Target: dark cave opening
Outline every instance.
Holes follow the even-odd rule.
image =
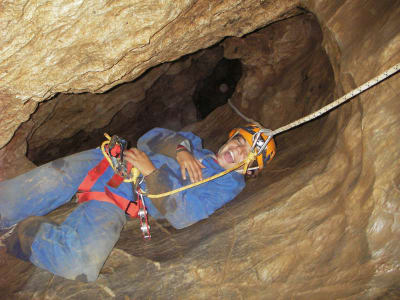
[[[173,62],[164,64],[154,67],[132,82],[126,83],[116,87],[103,94],[60,94],[49,101],[41,102],[31,118],[34,124],[28,139],[27,157],[38,166],[58,158],[99,146],[104,139],[104,133],[119,135],[128,141],[131,146],[135,146],[137,139],[146,132],[155,127],[162,127],[177,131],[204,118],[216,108],[226,103],[234,92],[236,85],[242,74],[241,64],[239,59],[229,60],[224,58],[222,45],[217,45],[183,57]]]
[[[231,97],[235,90],[236,86],[242,75],[241,63],[239,59],[230,60],[223,58],[218,63],[209,77],[198,83],[193,98],[198,113],[199,119],[203,119],[219,106],[226,104],[229,98]]]

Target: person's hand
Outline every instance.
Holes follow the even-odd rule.
[[[156,169],[152,162],[151,161],[145,153],[136,148],[132,148],[125,152],[125,158],[127,162],[128,162],[138,169],[143,176],[146,176],[150,174]]]
[[[206,167],[189,152],[187,151],[181,151],[177,153],[177,162],[179,163],[181,170],[182,177],[185,181],[186,179],[186,171],[188,172],[190,179],[192,183],[202,180],[202,168]]]

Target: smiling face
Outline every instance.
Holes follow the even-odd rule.
[[[219,165],[226,169],[229,169],[246,159],[250,151],[251,147],[247,142],[242,136],[238,134],[229,140],[219,149],[217,156],[217,161]]]

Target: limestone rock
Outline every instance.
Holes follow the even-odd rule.
[[[34,298],[151,299],[179,298],[184,299],[397,299],[400,274],[399,212],[400,174],[397,163],[400,158],[398,135],[400,127],[398,92],[400,88],[399,73],[319,119],[277,136],[278,155],[258,179],[250,179],[240,195],[209,218],[183,230],[176,230],[151,219],[153,240],[146,243],[141,240],[137,220],[129,221],[96,282],[88,284],[65,280],[30,265],[8,257],[0,269],[8,278],[0,281],[1,294],[9,298],[30,299]],[[111,96],[97,95],[105,117],[98,124],[89,119],[80,125],[72,124],[52,133],[44,124],[33,139],[35,126],[52,116],[50,126],[67,119],[66,111],[50,110],[61,102],[64,108],[96,95],[60,95],[40,105],[50,108],[36,113],[16,131],[35,109],[39,101],[49,98],[57,92],[104,92],[117,84],[137,78],[136,93],[128,113],[136,113],[140,103],[146,107],[147,94],[162,96],[163,87],[171,87],[162,103],[150,101],[160,112],[176,99],[178,90],[189,98],[193,95],[192,73],[187,72],[203,52],[175,63],[169,61],[209,46],[223,39],[224,57],[239,59],[243,66],[243,75],[232,97],[235,104],[246,114],[275,129],[317,109],[400,62],[400,6],[396,1],[326,0],[298,1],[196,1],[117,3],[79,2],[51,2],[8,3],[3,4],[2,16],[6,48],[2,48],[0,66],[3,91],[1,98],[3,132],[0,138],[4,146],[15,132],[12,141],[1,149],[1,160],[8,161],[6,173],[15,174],[31,167],[24,154],[29,139],[39,148],[40,138],[49,140],[58,135],[79,137],[79,130],[96,130],[105,125],[118,128],[112,121],[129,97],[114,102]],[[226,105],[218,108],[202,122],[178,124],[202,136],[207,147],[215,150],[226,137],[227,129],[245,122]],[[76,205],[70,203],[51,214],[60,222]],[[129,14],[140,16],[135,25],[123,26]],[[300,10],[291,10],[298,5],[315,15],[304,14],[294,17]],[[12,161],[24,157],[24,162],[13,169]],[[129,89],[120,85],[110,92]],[[210,51],[214,63],[219,54]],[[138,78],[144,71],[155,66],[149,72]],[[58,24],[52,33],[50,24]]]
[[[226,36],[240,36],[266,24],[296,6],[299,1],[285,0],[278,4],[253,0],[233,5],[234,1],[215,2],[186,0],[152,1],[87,1],[77,0],[55,1],[38,0],[27,3],[23,1],[3,2],[0,12],[0,30],[2,38],[2,46],[0,50],[0,94],[7,95],[2,105],[12,106],[19,116],[16,120],[10,113],[4,113],[0,124],[3,129],[0,139],[0,147],[5,145],[21,122],[26,120],[33,111],[26,109],[26,101],[31,108],[34,101],[41,101],[52,97],[58,92],[68,93],[103,92],[121,83],[130,81],[136,78],[148,69],[163,62],[175,60],[181,56],[212,45]]]

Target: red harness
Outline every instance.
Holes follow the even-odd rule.
[[[139,218],[140,222],[140,227],[144,239],[151,239],[150,228],[148,223],[147,212],[139,185],[137,191],[132,191],[137,194],[137,200],[133,202],[110,191],[107,185],[116,189],[124,181],[125,175],[127,179],[129,174],[131,173],[132,165],[127,162],[126,165],[123,161],[123,152],[126,146],[126,141],[116,136],[112,136],[110,143],[106,147],[106,151],[110,157],[110,161],[105,157],[101,160],[99,164],[89,171],[87,175],[78,188],[77,196],[79,204],[80,203],[91,200],[107,202],[111,203],[117,206],[132,218]],[[110,165],[111,163],[115,172],[116,172],[104,187],[104,191],[91,191],[92,188],[97,181],[104,173]]]
[[[78,202],[81,203],[86,201],[93,200],[108,202],[116,205],[132,218],[138,218],[138,213],[141,205],[141,201],[133,202],[112,192],[104,185],[104,192],[90,191],[96,182],[104,173],[109,166],[109,163],[105,157],[100,163],[88,172],[88,174],[78,188]],[[114,174],[112,178],[108,181],[107,185],[114,187],[118,187],[122,182],[125,179],[117,174]]]

